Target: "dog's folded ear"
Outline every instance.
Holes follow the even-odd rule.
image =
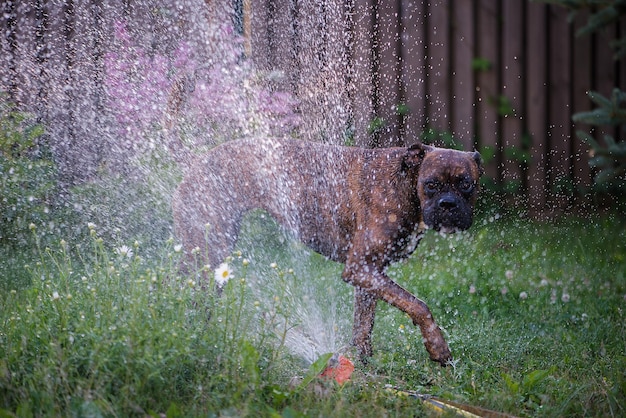
[[[475,151],[474,151],[472,155],[473,158],[477,165],[479,172],[479,174],[481,177],[484,173],[484,169],[483,165],[482,158],[479,152]]]
[[[403,163],[403,169],[419,167],[419,166],[423,160],[424,156],[431,148],[430,146],[418,142],[408,148],[405,155],[404,155],[402,163]]]

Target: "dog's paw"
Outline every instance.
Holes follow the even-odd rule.
[[[424,338],[424,343],[427,350],[430,356],[430,359],[436,362],[440,363],[440,365],[444,367],[449,364],[452,360],[452,355],[446,342],[440,334],[439,335],[431,336],[431,338]]]
[[[431,360],[437,362],[443,367],[445,367],[450,364],[453,360],[451,353],[446,345],[443,350],[441,350],[435,353],[431,352],[429,352]]]

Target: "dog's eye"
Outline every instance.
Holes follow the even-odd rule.
[[[473,182],[469,180],[465,179],[459,183],[459,190],[463,193],[471,193],[475,187]]]
[[[424,188],[427,193],[433,193],[439,190],[440,186],[438,182],[436,181],[430,180],[432,181],[426,181],[424,184]]]

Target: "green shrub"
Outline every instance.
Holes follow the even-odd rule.
[[[6,100],[5,95],[0,95],[0,245],[23,246],[29,243],[31,224],[39,225],[51,221],[50,212],[56,188],[56,168],[50,151],[42,140],[44,132],[42,125],[34,123],[30,115],[16,110],[13,104]]]

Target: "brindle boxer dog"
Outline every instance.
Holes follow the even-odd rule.
[[[428,228],[447,233],[468,229],[472,223],[479,178],[482,172],[480,155],[476,152],[464,152],[417,144],[407,148],[365,149],[291,140],[262,139],[230,141],[215,148],[195,163],[178,189],[173,199],[175,228],[188,255],[194,248],[208,249],[208,260],[203,260],[214,268],[231,253],[238,234],[242,216],[251,209],[261,208],[267,211],[311,249],[337,262],[346,264],[341,278],[355,287],[353,342],[362,358],[372,355],[371,338],[377,300],[382,300],[407,313],[421,330],[425,346],[431,359],[444,365],[451,360],[451,353],[427,305],[385,275],[385,268],[392,262],[406,258],[414,251],[424,231]]]

